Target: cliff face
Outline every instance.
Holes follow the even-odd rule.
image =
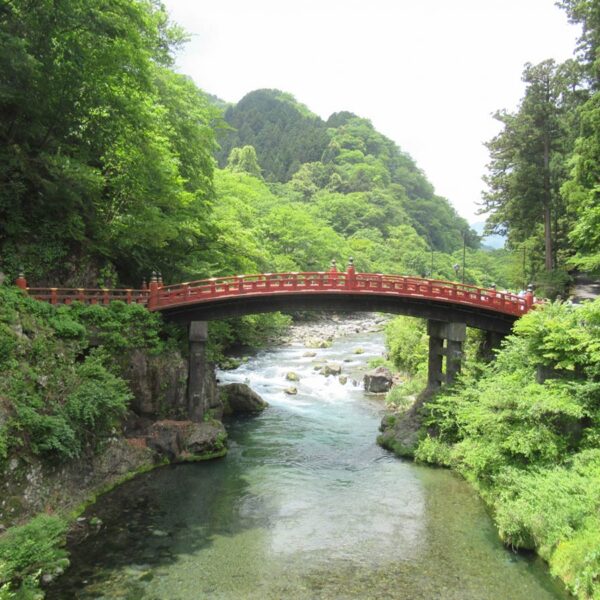
[[[191,461],[223,456],[226,452],[226,432],[220,421],[211,418],[201,423],[195,423],[187,419],[187,362],[178,351],[171,351],[156,355],[137,349],[128,356],[129,363],[125,370],[127,380],[134,397],[122,426],[114,429],[111,435],[102,440],[95,452],[89,448],[80,458],[67,461],[49,461],[28,453],[13,453],[6,461],[0,475],[0,530],[27,519],[40,512],[70,512],[103,492],[136,474],[166,463]],[[216,380],[212,366],[204,372],[206,396],[203,400],[213,410],[212,415],[220,416],[222,409],[216,390]],[[0,408],[0,426],[9,419],[9,412]]]

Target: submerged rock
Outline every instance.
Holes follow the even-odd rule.
[[[302,356],[305,357],[314,357],[318,354],[316,352],[312,351],[305,351]]]
[[[373,393],[382,393],[386,392],[391,388],[393,381],[392,373],[386,368],[381,366],[369,371],[364,375],[363,382],[365,391]]]
[[[246,384],[240,383],[234,383],[225,385],[220,388],[221,396],[224,406],[224,413],[229,415],[237,413],[254,413],[263,411],[269,405],[266,401]]]
[[[348,379],[348,377],[344,375],[340,375],[338,379],[338,380],[341,385],[345,385],[347,383]]]
[[[284,392],[289,395],[296,395],[297,393],[297,388],[293,386],[291,386],[289,387],[284,389]]]
[[[299,381],[299,377],[298,374],[292,371],[291,371],[286,374],[286,379],[289,381],[295,381],[293,382]]]

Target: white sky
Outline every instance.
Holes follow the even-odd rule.
[[[483,219],[474,216],[481,193],[488,154],[483,144],[500,130],[490,114],[501,108],[514,109],[524,92],[521,75],[525,62],[537,63],[550,57],[560,61],[572,56],[579,29],[567,23],[566,13],[554,6],[554,0],[306,0],[297,3],[287,0],[163,0],[175,22],[181,24],[193,37],[178,59],[178,70],[191,76],[201,88],[229,102],[236,102],[249,92],[261,88],[275,88],[292,93],[298,100],[325,119],[332,113],[346,109],[371,120],[376,128],[413,157],[440,194],[448,198],[470,222]]]

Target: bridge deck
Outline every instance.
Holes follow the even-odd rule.
[[[166,311],[179,307],[198,305],[245,297],[271,297],[285,295],[308,295],[315,294],[380,296],[419,299],[475,308],[520,318],[534,304],[532,293],[524,297],[495,290],[441,280],[432,280],[406,276],[347,272],[297,272],[232,276],[207,279],[173,285],[161,286],[155,281],[151,282],[149,289],[95,289],[73,288],[31,288],[21,285],[33,298],[55,304],[69,304],[76,301],[88,304],[107,304],[115,300],[145,305],[152,311]]]

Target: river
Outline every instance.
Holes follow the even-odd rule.
[[[568,598],[562,588],[552,580],[539,559],[520,556],[503,547],[479,498],[466,483],[449,471],[424,467],[397,459],[374,443],[383,408],[381,399],[365,395],[352,379],[360,380],[368,359],[381,355],[383,344],[381,333],[363,333],[337,339],[331,348],[316,350],[318,357],[303,356],[306,350],[300,344],[263,351],[234,371],[219,374],[222,380],[247,382],[271,404],[259,417],[236,420],[229,424],[230,450],[227,457],[218,461],[167,467],[142,475],[100,498],[85,516],[102,520],[96,533],[71,545],[72,567],[48,592],[48,599],[196,600],[201,599],[356,599],[533,600]],[[344,386],[336,378],[316,374],[314,364],[325,359],[342,364],[349,380]],[[297,396],[285,395],[287,371],[298,373]]]

